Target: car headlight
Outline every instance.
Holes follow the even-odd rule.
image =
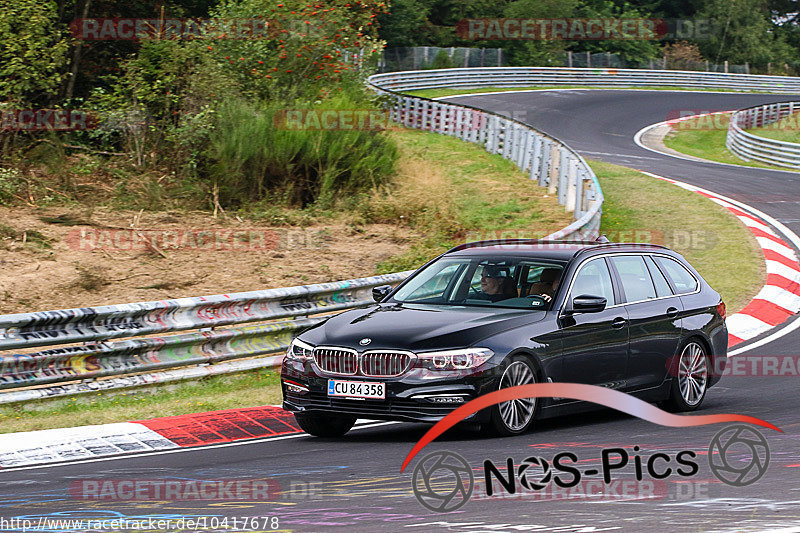
[[[487,348],[468,348],[470,349],[452,350],[435,352],[421,353],[417,354],[417,359],[422,367],[430,370],[439,371],[466,370],[476,368],[482,365],[494,355],[493,351]]]
[[[312,359],[314,347],[298,339],[294,339],[287,349],[286,358],[290,360],[303,361],[308,361]]]

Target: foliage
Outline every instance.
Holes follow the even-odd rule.
[[[789,61],[792,56],[797,57],[797,51],[790,48],[786,43],[783,37],[775,32],[768,13],[764,8],[763,0],[708,0],[699,16],[711,19],[713,28],[711,39],[700,42],[700,49],[704,56],[716,64],[726,60],[734,64],[743,64],[747,62],[758,65],[765,65],[769,62]]]
[[[35,103],[41,105],[51,105],[56,99],[57,90],[65,76],[64,68],[67,62],[68,43],[56,20],[57,13],[55,2],[39,0],[14,0],[5,2],[0,12],[0,101],[7,100],[22,104]]]
[[[315,203],[325,207],[342,198],[384,183],[391,174],[398,155],[396,145],[380,132],[361,129],[342,130],[293,128],[280,125],[281,114],[287,107],[279,105],[255,105],[239,100],[231,100],[220,107],[206,156],[211,163],[210,172],[214,192],[223,207],[238,206],[253,201],[272,201],[281,196],[286,203],[297,206]],[[346,96],[340,96],[314,106],[314,110],[342,110],[356,107]],[[312,108],[297,101],[294,110]]]
[[[587,51],[592,53],[607,52],[618,55],[627,62],[638,63],[646,62],[658,56],[660,42],[656,40],[632,39],[596,40],[575,41],[570,46],[571,51]],[[634,19],[649,17],[649,13],[638,8],[627,2],[620,5],[608,0],[595,0],[586,2],[576,10],[576,17],[590,18]]]
[[[224,69],[225,76],[241,86],[247,96],[262,100],[278,98],[286,100],[325,98],[347,85],[351,87],[362,80],[360,53],[368,57],[381,48],[383,43],[377,39],[376,17],[387,10],[387,4],[379,0],[364,0],[351,3],[340,0],[321,1],[307,4],[298,0],[224,0],[214,15],[223,18],[264,17],[273,29],[262,39],[225,39],[208,46],[208,52]]]

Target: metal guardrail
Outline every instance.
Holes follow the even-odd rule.
[[[772,139],[759,136],[744,130],[774,124],[800,111],[800,102],[782,102],[765,105],[757,106],[736,111],[731,115],[726,138],[726,148],[745,161],[750,161],[754,160],[776,166],[795,169],[800,169],[800,144]]]
[[[370,82],[386,90],[403,91],[422,89],[457,87],[469,88],[492,87],[576,86],[617,87],[671,87],[722,90],[760,91],[793,94],[800,94],[800,78],[792,77],[688,71],[599,68],[525,67],[485,67],[481,68],[429,70],[379,74],[371,77]]]
[[[603,196],[599,183],[593,171],[579,154],[557,139],[516,120],[469,106],[446,103],[431,99],[404,95],[385,87],[397,83],[398,73],[392,73],[393,83],[386,82],[386,74],[373,75],[368,81],[376,91],[390,99],[390,117],[396,122],[408,127],[454,136],[465,141],[483,145],[489,153],[498,154],[509,160],[557,197],[559,203],[565,206],[565,210],[574,214],[575,222],[564,228],[543,238],[553,240],[563,239],[568,240],[595,239],[598,235],[602,212]],[[410,72],[417,84],[421,83],[416,76],[417,72]],[[434,78],[438,80],[438,71],[422,71],[434,73]]]
[[[372,302],[371,289],[379,285],[399,283],[410,275],[412,271],[315,285],[162,301],[7,315],[0,316],[0,350],[54,346],[58,347],[27,353],[0,353],[0,390],[146,372],[277,353],[286,350],[294,331],[321,322],[325,317],[309,316],[363,306]],[[194,332],[137,339],[132,337],[198,329]],[[239,327],[223,329],[211,329],[232,324]],[[271,322],[246,326],[240,325],[266,321]],[[0,392],[0,404],[5,401]]]

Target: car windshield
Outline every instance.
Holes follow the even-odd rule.
[[[393,297],[394,301],[406,303],[420,303],[438,305],[456,305],[545,310],[549,309],[563,272],[564,263],[523,257],[445,257],[429,265],[408,281]]]

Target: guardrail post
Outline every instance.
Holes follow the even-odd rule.
[[[565,207],[565,211],[570,212],[574,212],[576,209],[577,187],[578,181],[577,162],[571,155],[567,155],[568,168],[567,177],[567,185]]]
[[[518,124],[514,123],[513,127],[512,146],[510,152],[510,159],[514,162],[516,166],[519,166],[519,159],[521,155],[521,128]]]
[[[513,161],[513,157],[516,149],[516,139],[517,125],[509,121],[506,121],[504,131],[502,156],[505,159]]]
[[[534,134],[529,130],[524,128],[523,133],[523,151],[522,158],[520,166],[521,170],[526,171],[531,164],[531,152],[533,144],[533,140]]]
[[[547,186],[549,188],[550,181],[549,177],[550,167],[551,143],[550,139],[546,138],[542,140],[541,149],[541,161],[538,172],[538,184],[543,187]]]
[[[567,151],[563,147],[559,147],[559,152],[558,157],[559,161],[558,168],[558,200],[559,204],[564,205],[566,204],[566,200],[568,184],[567,178],[568,172],[568,168]]]
[[[585,181],[585,171],[578,165],[576,160],[576,167],[578,170],[576,174],[574,210],[574,219],[577,220],[582,216],[584,211],[583,204],[584,193],[583,189]]]
[[[404,98],[404,111],[403,122],[404,126],[408,127],[408,128],[412,127],[411,118],[411,107],[412,101],[408,98]]]
[[[464,114],[465,110],[458,106],[455,110],[455,127],[453,133],[456,136],[461,140],[465,140],[464,123]]]
[[[537,135],[532,135],[532,149],[531,156],[529,177],[538,181],[542,150],[542,146],[543,142],[542,138]]]
[[[478,112],[479,116],[478,121],[477,128],[474,133],[473,142],[479,143],[485,145],[488,132],[488,128],[491,120],[487,117],[486,113]]]
[[[559,181],[558,182],[559,174],[560,158],[559,151],[559,147],[555,142],[551,142],[550,146],[549,161],[548,184],[548,194],[554,194],[558,191]]]

